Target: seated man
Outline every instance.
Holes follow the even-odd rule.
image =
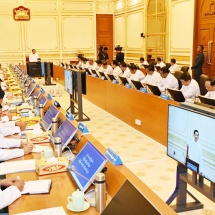
[[[124,73],[122,71],[118,64],[118,61],[117,60],[113,60],[111,64],[111,65],[113,69],[113,74],[116,79],[120,78],[118,77],[120,76]]]
[[[128,80],[130,84],[131,82],[131,80],[139,81],[142,82],[144,80],[145,76],[142,71],[140,71],[137,65],[132,64],[132,65],[129,66],[129,67],[131,74],[130,78]]]
[[[165,91],[167,88],[178,89],[179,85],[178,84],[178,80],[172,75],[167,67],[162,67],[160,72],[162,79],[161,83],[158,86],[161,92],[165,92]]]
[[[104,68],[103,72],[107,75],[108,74],[113,75],[113,69],[109,64],[108,66],[107,62],[103,62],[102,64],[103,70]]]
[[[102,66],[102,61],[101,60],[97,60],[96,62],[98,66],[96,71],[101,72],[105,71],[104,70],[104,68]]]
[[[16,178],[11,178],[7,179],[4,179],[0,181],[0,187],[7,187],[6,189],[2,191],[0,188],[0,200],[1,198],[0,205],[0,209],[1,209],[9,205],[13,202],[20,197],[21,197],[21,192],[19,191],[22,191],[24,187],[24,181]]]
[[[177,61],[173,58],[174,59],[171,59],[170,63],[171,65],[169,69],[172,75],[173,74],[177,71],[180,71],[180,69],[176,62]]]
[[[97,71],[99,68],[99,67],[96,62],[95,63],[93,59],[89,59],[88,64],[89,62],[88,68],[89,70],[93,70]]]
[[[38,62],[39,56],[36,52],[36,49],[32,49],[32,52],[29,56],[29,62]]]
[[[199,86],[196,80],[192,79],[189,73],[187,72],[185,72],[181,75],[180,80],[181,78],[182,88],[179,90],[181,90],[186,100],[187,99],[196,98],[194,97],[200,95],[200,91]]]
[[[140,60],[139,67],[140,68],[145,68],[145,65],[149,65],[150,64],[146,61],[145,60],[142,56],[139,60]]]
[[[130,69],[128,68],[126,63],[125,62],[121,62],[123,63],[120,63],[120,67],[123,73],[121,76],[126,78],[130,78],[131,74]]]
[[[154,66],[159,66],[161,68],[166,66],[166,64],[162,61],[160,57],[157,57],[157,64]]]
[[[82,63],[80,68],[83,69],[88,68],[89,67],[89,63],[87,58],[82,58]]]
[[[160,74],[161,73],[159,73],[156,71],[154,71],[154,67],[152,66],[148,66],[150,67],[147,67],[146,71],[147,75],[146,76],[142,82],[143,85],[149,84],[152,85],[156,85],[160,84],[161,80],[162,82],[162,78]]]
[[[206,93],[205,97],[206,97],[210,98],[215,99],[215,80],[209,80],[205,82],[205,86],[208,92]]]

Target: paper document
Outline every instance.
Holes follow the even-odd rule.
[[[0,163],[0,171],[1,175],[3,175],[11,173],[21,172],[34,171],[36,170],[36,166],[34,158],[29,160],[16,161],[10,162],[6,162]]]
[[[43,180],[39,180],[29,181],[25,182],[24,188],[22,192],[20,193],[23,194],[36,194],[49,193],[51,185],[51,179],[47,179]]]
[[[44,148],[45,150],[48,146],[34,145],[34,149],[33,147],[32,153],[41,153],[43,150],[44,152]]]
[[[62,206],[60,207],[56,207],[45,209],[33,211],[23,213],[15,214],[13,215],[48,215],[46,214],[55,215],[66,215],[66,214]]]

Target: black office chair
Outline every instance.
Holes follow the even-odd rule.
[[[180,81],[181,75],[185,72],[181,71],[176,71],[174,74],[175,77],[178,81],[179,86],[179,90],[180,90],[182,86],[181,79]]]
[[[200,77],[199,85],[200,89],[200,93],[201,95],[205,95],[207,92],[206,88],[205,87],[205,82],[208,80],[210,80],[209,76],[208,76],[204,74],[203,73]]]
[[[181,69],[181,71],[186,72],[188,72],[189,68],[189,66],[182,66]]]
[[[170,63],[166,63],[166,67],[169,69],[171,66],[171,64]]]

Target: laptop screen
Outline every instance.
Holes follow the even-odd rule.
[[[59,110],[52,105],[53,106],[50,106],[43,118],[43,123],[44,121],[46,125],[47,124],[49,128],[47,128],[48,130],[51,126],[52,122],[52,118],[54,118],[58,116],[59,112]]]
[[[95,178],[97,173],[101,171],[105,165],[108,159],[89,142],[88,141],[85,145],[72,162],[68,168],[71,175],[79,189],[84,192],[93,182]]]
[[[47,100],[43,95],[37,103],[35,108],[38,109],[39,109],[39,104],[43,104],[44,107],[47,102]]]
[[[54,135],[54,139],[56,137],[60,137],[62,141],[62,150],[67,146],[75,134],[77,130],[75,126],[67,120],[65,120],[58,129]]]
[[[27,91],[27,95],[25,96],[29,97],[33,91],[35,87],[35,85],[33,84],[31,84],[28,89]]]

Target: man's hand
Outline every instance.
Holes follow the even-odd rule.
[[[23,179],[18,179],[20,180],[16,179],[18,180],[14,181],[12,185],[17,187],[20,191],[22,191],[24,187],[24,183],[25,184]]]
[[[32,145],[34,144],[24,143],[23,142],[22,148],[23,146],[24,154],[28,154],[32,152],[34,146]]]
[[[25,122],[15,122],[15,125],[20,127],[21,131],[27,130],[26,129],[27,123]]]

